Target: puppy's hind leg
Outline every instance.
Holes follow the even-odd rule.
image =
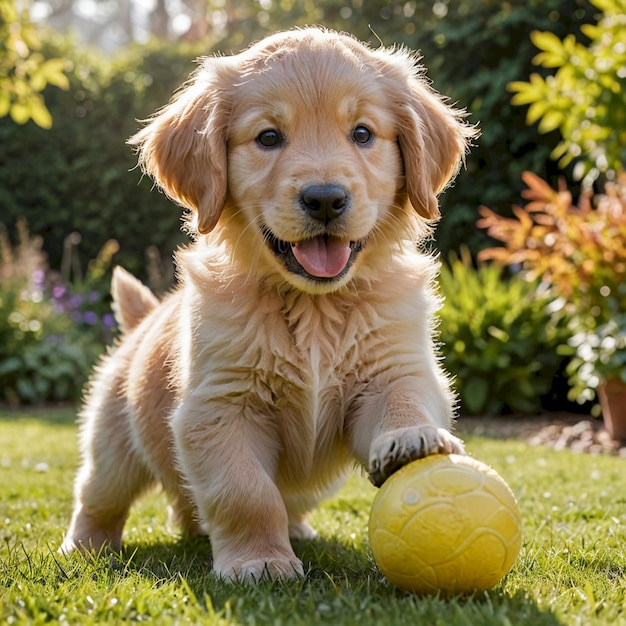
[[[104,547],[119,551],[121,544],[122,531],[132,502],[154,482],[150,472],[132,446],[128,423],[121,413],[123,409],[119,399],[102,408],[96,413],[88,416],[81,433],[82,465],[76,478],[74,514],[59,552],[68,554],[77,549],[99,551]]]

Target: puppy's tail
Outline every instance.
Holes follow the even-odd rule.
[[[111,287],[111,292],[113,300],[112,306],[115,317],[123,333],[127,333],[137,326],[159,303],[155,295],[135,277],[118,265],[113,272]]]

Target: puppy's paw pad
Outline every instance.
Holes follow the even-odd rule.
[[[464,447],[462,441],[444,429],[429,425],[420,426],[398,429],[381,434],[373,442],[370,450],[369,471],[370,481],[376,486],[381,486],[388,477],[403,466],[414,460],[434,454],[465,454]]]

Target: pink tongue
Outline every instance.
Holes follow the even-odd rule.
[[[292,250],[296,259],[309,275],[320,278],[332,278],[337,276],[345,269],[351,254],[351,250],[349,246],[334,237],[327,237],[319,236],[293,245]]]

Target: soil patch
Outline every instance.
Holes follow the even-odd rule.
[[[487,417],[461,416],[456,423],[456,429],[460,436],[471,434],[499,439],[522,439],[533,445],[541,445],[550,447],[556,450],[569,449],[575,452],[593,454],[608,454],[626,458],[626,441],[614,441],[604,427],[601,420],[590,417],[566,413],[559,413],[536,416],[514,415]]]

